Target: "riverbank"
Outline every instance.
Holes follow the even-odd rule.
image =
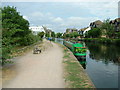
[[[60,45],[63,49],[64,55],[63,59],[64,73],[65,84],[66,88],[95,88],[94,84],[92,82],[88,76],[84,69],[80,64],[78,61],[69,49],[62,45]]]
[[[120,47],[116,45],[111,44],[107,44],[88,42],[81,41],[81,43],[83,43],[87,49],[88,49],[86,53],[86,57],[85,64],[82,65],[84,69],[87,73],[94,84],[96,88],[118,88],[118,67],[119,65],[118,58],[120,55]],[[57,42],[61,44],[63,44],[63,40],[59,39],[56,39],[56,43]],[[73,40],[71,41],[75,42],[77,41]]]

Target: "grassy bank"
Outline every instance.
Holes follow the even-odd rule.
[[[64,76],[66,87],[67,88],[94,88],[94,85],[93,84],[86,73],[83,68],[79,63],[70,50],[65,47],[61,45],[62,49],[63,47],[64,53],[63,61],[64,69]]]
[[[102,43],[107,44],[111,44],[120,45],[120,39],[114,39],[102,38],[85,38],[81,40],[84,40],[82,41],[91,42]]]

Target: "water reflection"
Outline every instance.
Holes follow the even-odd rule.
[[[87,48],[88,48],[88,50],[86,58],[87,65],[86,67],[86,71],[90,77],[97,88],[118,88],[118,67],[120,63],[118,59],[119,59],[120,55],[120,47],[113,45],[109,45],[94,43],[93,42],[89,43],[91,42],[87,42],[85,43]]]
[[[90,54],[89,55],[91,59],[92,57],[92,59],[97,61],[101,61],[106,64],[109,64],[107,63],[112,62],[116,64],[119,64],[120,52],[120,47],[112,45],[106,45],[95,43],[86,43],[86,45],[90,52]]]
[[[82,59],[77,57],[78,60],[85,70],[91,79],[94,84],[96,88],[116,88],[120,87],[120,85],[118,85],[118,67],[120,64],[120,47],[114,45],[110,45],[100,44],[92,42],[91,43],[89,42],[77,42],[79,43],[83,43],[87,48],[88,49],[87,52],[86,58]],[[56,41],[61,44],[62,44],[63,41],[61,40]]]
[[[76,57],[77,59],[84,69],[86,69],[86,58],[78,57]]]
[[[63,45],[63,39],[59,38],[55,38],[55,42],[57,42]]]

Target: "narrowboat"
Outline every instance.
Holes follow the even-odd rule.
[[[86,47],[84,47],[84,45],[80,43],[74,43],[67,41],[63,41],[63,44],[72,51],[74,55],[78,58],[80,57],[81,58],[86,58]]]

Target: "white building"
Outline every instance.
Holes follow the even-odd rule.
[[[28,28],[31,30],[32,30],[33,34],[37,35],[39,32],[44,32],[45,34],[45,31],[43,27],[41,26],[32,26]]]
[[[85,33],[91,30],[91,27],[87,27],[89,28],[85,29],[83,33],[83,34],[85,38]]]

